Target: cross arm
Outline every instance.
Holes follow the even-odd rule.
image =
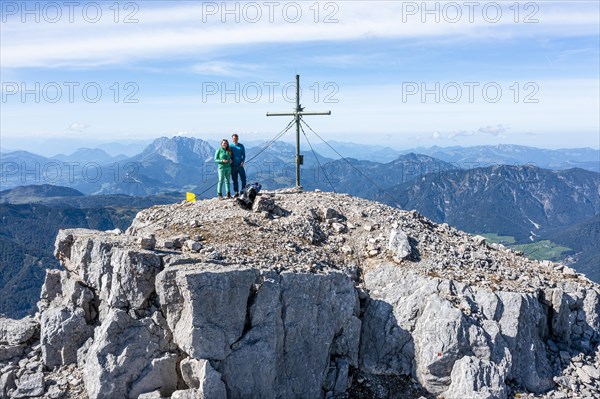
[[[275,112],[269,112],[265,115],[270,116],[282,116],[311,115],[331,115],[331,111],[326,111],[328,112],[295,112],[291,113]]]

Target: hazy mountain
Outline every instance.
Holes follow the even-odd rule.
[[[122,177],[104,183],[97,193],[102,194],[117,193],[135,195],[146,195],[169,191],[202,190],[207,184],[208,167],[207,162],[211,160],[214,155],[214,148],[201,139],[176,136],[171,138],[163,137],[157,139],[137,155],[121,162],[124,167]]]
[[[42,135],[39,137],[28,137],[26,141],[17,136],[9,137],[2,137],[2,152],[25,151],[35,153],[47,157],[51,157],[57,154],[69,154],[76,151],[79,148],[97,148],[103,150],[112,156],[123,154],[127,156],[132,156],[141,152],[148,144],[152,142],[152,139],[130,139],[122,138],[115,141],[111,141],[91,139],[86,134],[80,134],[67,137],[54,137],[46,138]]]
[[[44,201],[53,197],[76,197],[86,195],[78,191],[68,187],[55,186],[46,184],[40,185],[20,186],[8,190],[0,191],[0,203],[10,203],[14,204],[21,203],[27,203]]]
[[[503,165],[469,170],[453,170],[438,174],[429,174],[416,181],[402,184],[388,190],[400,203],[406,209],[416,209],[436,222],[444,222],[470,232],[490,232],[513,236],[520,240],[527,239],[532,235],[551,228],[570,226],[592,217],[597,213],[600,205],[600,185],[598,173],[577,169],[562,171],[553,171],[530,166],[516,166]]]
[[[419,148],[402,151],[405,153],[414,152],[428,155],[454,164],[458,167],[465,169],[502,164],[511,165],[525,165],[530,164],[541,168],[562,170],[576,167],[597,172],[600,171],[600,150],[588,148],[575,148],[554,150],[507,144],[493,146],[453,147],[441,147]]]
[[[3,189],[28,184],[48,184],[69,186],[88,194],[111,194],[144,195],[173,191],[193,191],[213,195],[211,186],[216,184],[217,166],[212,161],[215,148],[206,141],[195,138],[176,136],[170,138],[164,137],[157,139],[135,156],[118,161],[100,149],[82,149],[67,157],[50,159],[22,151],[3,154],[2,181]],[[353,163],[371,179],[382,180],[378,185],[384,188],[406,181],[406,173],[423,174],[419,169],[418,162],[404,168],[401,177],[397,176],[397,168],[387,164],[399,158],[400,151],[392,148],[341,142],[332,142],[337,152],[348,157],[349,162],[342,159],[325,144],[314,144],[317,155],[303,142],[304,163],[302,167],[303,183],[309,187],[331,189],[325,174],[329,177],[338,192],[349,191],[370,198],[377,189],[368,181],[359,181],[360,174],[349,165]],[[563,169],[576,165],[589,170],[599,170],[599,150],[588,149],[549,150],[513,145],[499,145],[495,146],[419,148],[416,152],[445,162],[444,169],[448,169],[448,164],[467,169],[500,164],[524,165],[529,164],[545,165],[550,168]],[[278,141],[265,148],[264,144],[257,146],[246,145],[248,161],[246,167],[249,181],[259,181],[267,188],[279,188],[295,184],[294,144]],[[94,159],[97,161],[83,162],[75,159]],[[324,174],[318,164],[326,165]],[[333,157],[324,156],[319,151],[323,151]],[[384,165],[382,169],[370,163]],[[406,157],[412,153],[405,152]]]
[[[175,136],[170,138],[166,137],[162,137],[155,140],[138,155],[131,158],[131,160],[136,160],[145,163],[149,163],[156,159],[164,159],[177,164],[182,164],[200,161],[204,162],[209,159],[214,155],[215,149],[204,140],[194,138],[179,136]]]
[[[101,165],[108,164],[114,162],[118,162],[128,158],[127,156],[122,154],[115,156],[111,156],[105,151],[101,149],[97,148],[80,148],[69,155],[58,154],[50,158],[59,160],[65,162],[79,162],[81,163],[94,162]]]
[[[119,153],[129,157],[136,155],[143,151],[153,140],[148,139],[143,140],[127,140],[116,142],[98,143],[95,147],[105,151],[109,154],[116,157]]]
[[[269,147],[265,148],[266,143],[256,147],[246,148],[247,160],[245,168],[249,182],[254,181],[258,181],[266,188],[270,189],[295,186],[295,145],[284,142],[274,142]],[[312,169],[318,168],[319,163],[325,165],[332,160],[310,150],[301,152],[303,158],[301,175],[310,174]]]
[[[0,182],[2,189],[8,189],[18,186],[34,184],[55,183],[60,183],[62,175],[62,165],[61,163],[39,155],[25,151],[15,151],[7,153],[0,153],[0,160],[1,164],[0,171]]]
[[[415,209],[438,223],[444,222],[470,233],[492,233],[513,238],[518,243],[539,243],[546,239],[564,245],[578,252],[576,266],[589,273],[593,268],[590,278],[600,281],[600,274],[596,262],[599,249],[597,234],[589,234],[600,228],[597,217],[600,207],[600,174],[582,169],[573,169],[562,171],[553,171],[530,166],[514,166],[502,165],[468,170],[452,170],[437,174],[430,174],[416,180],[401,184],[388,190],[394,201],[390,200],[389,196],[379,195],[381,201],[407,209]]]
[[[14,163],[18,165],[22,163],[33,164],[37,163],[41,163],[50,161],[50,159],[46,157],[40,155],[25,151],[14,151],[12,152],[4,152],[0,154],[2,164],[5,165],[9,163]],[[1,173],[9,172],[8,167],[4,166]]]
[[[336,192],[347,193],[364,198],[372,199],[384,194],[382,190],[415,179],[430,173],[441,173],[445,171],[454,169],[453,165],[425,155],[413,154],[408,154],[398,157],[394,161],[383,164],[377,162],[347,158],[333,161],[324,165],[323,170],[319,168],[313,168],[303,172],[302,185],[310,191],[317,188],[329,191],[333,188]]]
[[[13,153],[2,154],[2,164],[0,170],[0,181],[4,190],[20,186],[46,184],[64,186],[74,188],[86,194],[93,194],[112,183],[119,181],[127,181],[127,169],[134,169],[135,165],[127,164],[127,162],[122,162],[103,164],[95,162],[62,160],[49,158],[23,151],[11,152]]]
[[[315,151],[329,158],[338,159],[342,157],[373,161],[383,163],[390,162],[398,158],[399,155],[406,153],[388,146],[375,145],[365,144],[360,144],[348,142],[330,141],[328,145],[321,142],[314,144]]]

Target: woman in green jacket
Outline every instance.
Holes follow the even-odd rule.
[[[225,182],[225,184],[227,198],[231,198],[230,189],[231,167],[232,160],[233,158],[231,150],[229,146],[228,140],[224,139],[221,142],[221,147],[215,151],[214,161],[218,164],[218,178],[217,193],[220,200],[222,199],[222,187]]]

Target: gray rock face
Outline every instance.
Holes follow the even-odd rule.
[[[16,374],[15,370],[8,370],[8,371],[0,373],[0,397],[7,398],[9,390],[16,389],[15,378],[15,374]]]
[[[568,276],[549,262],[539,264],[444,225],[436,225],[414,212],[407,212],[346,196],[297,192],[259,195],[253,213],[224,201],[205,201],[152,208],[140,213],[125,235],[85,230],[62,230],[56,239],[56,255],[66,270],[48,270],[39,305],[40,315],[32,324],[0,320],[0,395],[107,398],[292,398],[328,398],[366,392],[374,398],[436,396],[447,398],[507,398],[525,390],[556,398],[600,395],[600,349],[600,288],[577,274]],[[140,239],[154,234],[159,245],[140,248]],[[40,342],[36,342],[38,319],[41,325]],[[214,234],[222,229],[236,234]]]
[[[552,372],[547,357],[542,337],[548,336],[546,315],[539,301],[531,295],[502,292],[498,294],[502,308],[502,313],[499,320],[500,330],[512,355],[513,362],[512,367],[508,369],[508,377],[514,379],[533,392],[542,392],[553,387]]]
[[[73,311],[77,309],[83,310],[86,322],[92,322],[97,316],[94,292],[75,279],[70,278],[68,272],[57,270],[48,270],[46,274],[45,282],[42,288],[40,300],[38,303],[38,307],[42,312],[51,306],[57,308],[65,307]]]
[[[14,398],[24,398],[41,396],[44,392],[44,377],[43,373],[34,373],[36,374],[27,375],[20,378],[18,382],[16,392],[11,396]]]
[[[256,271],[250,269],[242,270],[236,269],[224,270],[219,273],[183,269],[167,269],[157,277],[157,290],[161,303],[168,304],[163,309],[170,328],[174,335],[174,342],[185,352],[195,359],[223,360],[231,351],[231,346],[242,335],[246,317],[246,306],[251,288],[256,278]],[[164,289],[168,287],[178,291],[174,293]]]
[[[476,357],[466,356],[458,360],[454,365],[451,375],[451,384],[443,396],[449,399],[456,398],[485,399],[503,399],[507,398],[507,390],[504,381],[505,377],[496,365],[488,361],[480,359]]]
[[[15,358],[21,357],[23,353],[25,348],[25,344],[19,344],[17,345],[0,345],[0,362],[2,362]]]
[[[42,347],[42,358],[47,368],[52,369],[58,366],[66,365],[77,362],[77,352],[83,343],[93,335],[93,328],[90,324],[97,315],[94,303],[94,293],[74,279],[70,279],[67,272],[56,270],[48,270],[38,306],[42,310],[40,342]]]
[[[484,384],[500,398],[505,390],[504,379],[511,378],[532,392],[543,392],[553,387],[552,372],[542,338],[548,336],[546,314],[540,302],[531,295],[501,292],[497,295],[490,291],[479,290],[456,283],[420,277],[404,272],[392,265],[383,266],[365,275],[365,285],[371,293],[363,320],[363,330],[361,342],[361,365],[372,374],[393,373],[414,375],[429,392],[442,393],[451,388],[455,393],[459,387],[452,376],[462,375],[466,378],[481,378],[472,369],[477,365],[485,375],[498,383],[494,385]]]
[[[198,360],[191,358],[181,361],[181,370],[183,378],[188,386],[195,389],[193,393],[202,397],[220,399],[220,398],[227,399],[227,390],[220,373],[215,370],[206,359]],[[185,394],[191,394],[190,392]]]
[[[178,379],[177,372],[177,360],[178,356],[172,353],[168,353],[161,357],[152,359],[149,365],[143,370],[141,374],[132,386],[128,394],[131,397],[139,397],[142,393],[150,392],[157,390],[162,396],[167,397],[177,389],[177,383]]]
[[[29,318],[25,318],[20,320],[16,320],[0,318],[0,345],[16,345],[24,343],[30,340],[39,328],[39,324],[35,321]]]
[[[178,266],[166,269],[157,278],[158,293],[161,303],[167,304],[163,309],[177,345],[195,360],[219,361],[218,369],[232,397],[258,396],[263,397],[319,397],[323,391],[346,390],[348,382],[348,365],[356,365],[360,322],[355,316],[358,311],[358,298],[352,283],[343,273],[330,273],[323,275],[288,273],[269,273],[262,275],[254,269],[224,268],[217,273],[205,266],[192,270]],[[189,386],[196,387],[196,379],[192,378],[198,372],[186,371]],[[331,386],[325,384],[329,369],[335,370]],[[347,359],[345,364],[341,361],[330,363],[334,359]],[[187,364],[183,369],[195,368]]]
[[[58,366],[65,365],[77,362],[77,352],[80,347],[93,333],[93,327],[87,325],[84,315],[84,311],[80,308],[73,311],[65,307],[56,308],[52,307],[43,313],[42,317],[41,326],[42,359],[46,367],[51,369]]]
[[[90,398],[117,398],[136,397],[128,392],[130,386],[136,394],[140,394],[143,386],[147,386],[149,392],[159,387],[170,388],[174,390],[172,378],[176,374],[175,367],[175,362],[171,356],[164,357],[167,350],[165,332],[157,321],[150,318],[138,320],[134,319],[125,312],[118,309],[113,309],[107,315],[101,326],[97,328],[94,334],[94,342],[88,350],[83,371],[83,379]]]
[[[156,275],[162,268],[160,257],[154,252],[135,249],[135,240],[126,236],[120,236],[80,229],[60,230],[57,237],[55,254],[68,271],[75,274],[81,282],[97,292],[100,305],[100,319],[112,308],[129,309],[139,310],[147,307],[149,297],[154,291],[154,279]]]

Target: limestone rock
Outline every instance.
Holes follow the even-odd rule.
[[[289,396],[294,392],[306,397],[319,397],[329,363],[329,347],[336,347],[336,356],[348,358],[348,363],[356,364],[360,322],[354,315],[357,303],[356,293],[350,279],[340,272],[323,275],[289,273],[260,275],[253,269],[224,268],[218,272],[182,267],[171,267],[164,270],[157,279],[157,291],[162,303],[169,304],[163,308],[177,344],[196,360],[182,362],[182,372],[189,387],[200,388],[197,368],[206,366],[206,359],[219,360],[221,365],[218,370],[230,393],[235,397],[255,396],[268,397]],[[318,320],[328,320],[324,324]],[[204,362],[199,367],[197,361]]]
[[[257,213],[264,212],[269,212],[269,213],[273,211],[275,207],[275,202],[271,197],[264,195],[259,195],[255,200],[252,207],[253,212]]]
[[[600,380],[600,369],[597,368],[590,365],[586,365],[582,366],[582,371],[586,373],[589,377],[596,380]]]
[[[39,329],[39,324],[34,320],[30,318],[26,318],[18,320],[0,318],[0,345],[16,345],[24,343],[30,340]]]
[[[108,305],[115,308],[126,309],[144,309],[149,306],[148,301],[150,297],[155,291],[154,284],[156,275],[162,268],[162,263],[160,257],[152,252],[118,248],[113,251],[111,259],[112,266],[112,272],[104,276],[106,289],[99,294],[100,300],[106,300]]]
[[[456,283],[425,279],[391,266],[382,266],[365,275],[365,283],[371,294],[363,318],[363,329],[361,343],[361,361],[363,369],[373,373],[414,374],[427,390],[433,393],[442,393],[452,384],[452,371],[457,360],[474,353],[478,359],[487,361],[499,371],[501,376],[506,375],[533,392],[542,392],[552,387],[551,370],[541,338],[547,334],[545,314],[540,303],[531,295],[501,292],[497,295],[491,292],[469,289]],[[468,303],[475,303],[476,298],[483,304],[484,314],[490,315],[490,319],[484,322],[468,317],[473,311]],[[459,296],[465,296],[464,303]]]
[[[486,238],[482,236],[478,235],[477,235],[473,237],[473,239],[474,243],[478,246],[482,246],[486,244]]]
[[[435,393],[442,393],[450,382],[454,363],[465,354],[469,352],[469,344],[466,339],[468,332],[468,322],[460,310],[454,308],[450,302],[434,295],[429,298],[416,324],[413,336],[415,346],[416,374],[419,380],[428,391]]]
[[[225,385],[222,379],[221,374],[214,369],[207,360],[203,360],[200,365],[198,377],[199,383],[198,391],[204,398],[227,399],[227,393]]]
[[[390,234],[388,249],[392,252],[394,260],[397,262],[400,262],[410,256],[412,251],[410,243],[408,237],[404,231],[396,229],[393,229]]]
[[[169,326],[174,335],[174,342],[189,355],[197,359],[208,359],[223,360],[231,351],[231,345],[242,335],[246,317],[246,306],[251,288],[256,278],[256,271],[249,269],[229,269],[216,273],[205,270],[208,266],[192,270],[177,267],[168,269],[158,275],[156,288]]]
[[[600,329],[600,287],[563,266],[536,262],[445,225],[436,225],[419,214],[344,195],[282,191],[257,196],[253,213],[224,201],[211,200],[154,207],[139,213],[125,234],[76,229],[62,230],[56,238],[56,255],[66,270],[48,270],[39,305],[42,326],[39,344],[35,333],[19,344],[0,343],[0,397],[43,369],[48,383],[46,396],[105,398],[295,397],[330,398],[347,395],[370,385],[369,392],[376,399],[400,393],[450,398],[509,398],[526,391],[557,397],[592,397],[600,392],[598,384]],[[140,238],[153,236],[168,252],[139,249]],[[216,225],[236,234],[213,234]],[[386,248],[396,263],[385,261]],[[416,393],[413,380],[422,388]]]
[[[324,221],[333,220],[343,221],[346,220],[345,216],[339,211],[335,209],[328,207],[320,207],[317,212],[318,217],[320,221]]]
[[[84,315],[84,311],[80,308],[74,311],[64,307],[57,308],[53,307],[42,313],[41,330],[42,359],[46,367],[51,369],[55,367],[77,362],[77,352],[81,345],[93,335],[93,327],[87,325]]]
[[[52,399],[57,399],[62,398],[65,394],[65,390],[58,385],[54,384],[56,385],[51,385],[48,389],[46,393],[47,396]]]
[[[186,240],[183,247],[186,251],[195,252],[199,252],[202,248],[202,244],[194,240]]]
[[[150,363],[138,378],[132,385],[131,389],[128,393],[129,397],[138,397],[144,393],[156,390],[164,397],[168,397],[177,389],[177,354],[167,353],[164,356],[152,359]]]
[[[91,323],[97,316],[96,299],[93,291],[83,285],[77,280],[70,278],[66,271],[58,270],[48,270],[46,276],[44,284],[41,291],[40,302],[38,302],[38,308],[42,311],[46,310],[48,307],[65,308],[75,311],[77,309],[83,310],[86,323]]]
[[[7,371],[3,371],[0,375],[0,398],[7,398],[9,390],[16,388],[15,380],[16,370],[9,370]]]
[[[14,358],[21,357],[23,353],[25,348],[25,344],[20,344],[16,345],[0,345],[0,363]]]
[[[147,237],[141,237],[139,240],[139,244],[141,249],[148,250],[154,250],[156,245],[156,240],[155,236],[152,234]]]
[[[546,355],[545,346],[540,337],[547,335],[547,323],[546,314],[541,305],[533,295],[505,292],[500,292],[498,295],[502,304],[503,311],[498,322],[511,354],[513,366],[508,372],[507,377],[518,381],[531,391],[537,393],[547,391],[554,386],[552,379],[552,371]]]
[[[221,373],[230,393],[237,398],[253,395],[268,397],[288,397],[295,393],[304,397],[320,397],[326,372],[330,362],[330,349],[334,346],[341,350],[335,357],[350,359],[357,355],[344,351],[344,343],[333,345],[335,341],[348,340],[355,349],[358,344],[357,336],[360,326],[353,317],[358,299],[351,280],[341,273],[331,273],[323,275],[288,273],[282,273],[280,277],[272,275],[260,286],[250,310],[250,328],[234,347],[234,352],[225,360]],[[258,368],[246,366],[253,363],[262,366]],[[323,324],[318,320],[328,320]]]
[[[458,360],[454,365],[451,375],[452,382],[447,391],[443,392],[443,397],[451,399],[456,398],[485,399],[507,399],[507,389],[504,380],[505,376],[493,363],[470,356],[465,356]]]
[[[165,341],[165,332],[150,318],[135,320],[124,311],[117,309],[111,309],[102,323],[94,332],[94,341],[87,353],[83,373],[83,378],[88,395],[91,399],[106,398],[128,397],[128,390],[141,376],[150,374],[155,375],[155,367],[162,369],[163,364],[157,365],[152,363],[154,359],[161,358],[168,348]],[[167,372],[167,376],[173,375]]]
[[[64,230],[59,230],[55,243],[55,256],[67,270],[75,274],[86,285],[99,290],[103,288],[101,282],[102,276],[113,270],[110,261],[112,248],[117,246],[128,238],[123,236],[116,236],[92,230],[78,229],[66,229]]]
[[[191,388],[200,388],[200,382],[199,377],[203,363],[206,359],[199,360],[192,358],[186,358],[180,362],[180,368],[182,377],[186,385]]]
[[[185,390],[180,390],[176,391],[172,394],[171,399],[204,399],[204,397],[200,392],[199,390],[195,389],[189,389]]]
[[[44,392],[44,377],[43,373],[34,373],[36,374],[25,375],[21,377],[17,383],[17,388],[15,392],[12,397],[15,398],[24,398],[41,396]]]
[[[159,390],[141,394],[136,398],[141,399],[161,399],[165,398],[165,399],[167,398],[163,397]]]
[[[340,233],[345,232],[347,229],[345,225],[341,223],[335,222],[333,223],[332,224],[332,228],[333,228],[335,232]]]

